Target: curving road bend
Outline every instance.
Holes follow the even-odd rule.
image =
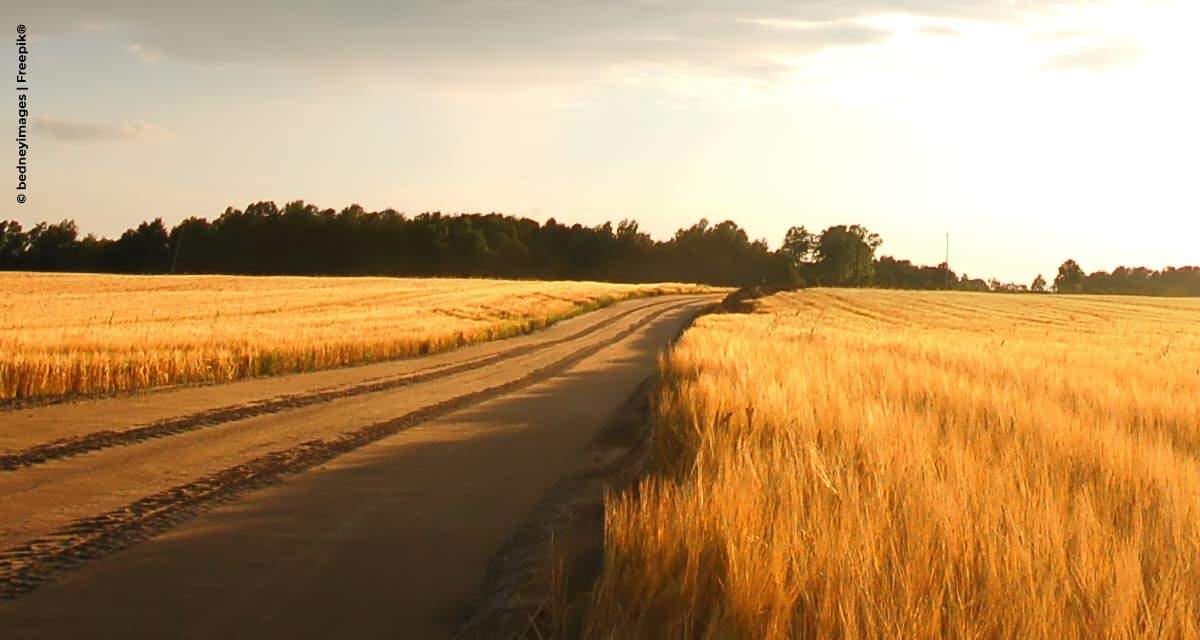
[[[698,311],[718,300],[717,296],[672,296],[629,301],[557,324],[534,334],[415,359],[214,386],[188,388],[0,413],[0,627],[5,638],[64,637],[445,637],[453,630],[469,597],[481,586],[487,562],[656,364],[656,355]]]

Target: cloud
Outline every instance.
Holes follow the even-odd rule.
[[[164,58],[161,52],[148,48],[139,43],[131,43],[126,46],[126,50],[144,60],[150,62],[155,62],[160,61]]]
[[[252,2],[220,0],[194,5],[145,0],[113,0],[100,7],[90,0],[67,0],[39,5],[37,17],[45,30],[71,31],[87,24],[115,25],[138,54],[219,66],[232,65],[290,69],[322,74],[377,70],[445,78],[492,76],[502,80],[515,71],[578,74],[631,65],[655,65],[732,76],[775,74],[781,60],[793,60],[823,49],[873,44],[887,39],[890,33],[863,25],[862,19],[882,14],[908,13],[933,18],[1013,21],[1032,11],[1089,0],[650,0],[607,0],[603,2],[564,2],[552,0],[365,0],[350,7],[328,0],[297,4],[283,0]]]
[[[1071,51],[1055,55],[1044,64],[1045,68],[1053,70],[1077,70],[1104,71],[1136,63],[1142,58],[1142,49],[1134,43],[1125,41],[1111,41],[1086,45]]]
[[[940,25],[928,25],[920,28],[920,33],[924,35],[943,37],[953,37],[962,35],[960,32],[952,28]]]
[[[71,142],[83,142],[113,140],[165,139],[172,137],[169,132],[157,126],[140,121],[130,121],[118,123],[108,123],[62,118],[46,115],[34,117],[34,126],[37,131],[44,131],[60,141]]]

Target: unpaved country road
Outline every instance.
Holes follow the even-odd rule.
[[[422,358],[322,372],[0,413],[0,637],[55,637],[445,637],[457,626],[466,602],[480,587],[488,561],[640,383],[654,371],[656,355],[698,311],[718,300],[716,296],[671,296],[630,301],[559,323],[539,333]]]

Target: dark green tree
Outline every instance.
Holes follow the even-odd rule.
[[[816,246],[817,264],[816,271],[822,284],[836,286],[865,286],[872,283],[874,274],[874,253],[882,241],[878,235],[859,225],[840,225],[827,228],[821,235]]]
[[[77,268],[78,231],[74,220],[64,220],[55,224],[39,223],[28,232],[28,245],[24,256],[21,261],[22,267],[40,270],[69,270]]]
[[[0,224],[0,267],[7,268],[17,268],[26,251],[28,243],[28,236],[23,231],[20,222],[3,220]]]
[[[168,244],[168,233],[161,219],[157,218],[150,222],[144,222],[134,229],[127,230],[116,242],[111,252],[110,264],[114,271],[133,273],[162,273],[169,268],[171,254]]]
[[[797,266],[815,261],[818,245],[818,238],[807,230],[804,226],[793,226],[787,231],[783,242],[780,251],[791,259]]]
[[[1057,293],[1081,293],[1085,277],[1084,273],[1080,266],[1072,259],[1068,259],[1059,267],[1057,275],[1054,282],[1054,288]]]

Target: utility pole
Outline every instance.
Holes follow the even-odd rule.
[[[949,263],[949,243],[950,235],[947,231],[946,235],[945,248],[945,289],[949,289],[950,268]]]

